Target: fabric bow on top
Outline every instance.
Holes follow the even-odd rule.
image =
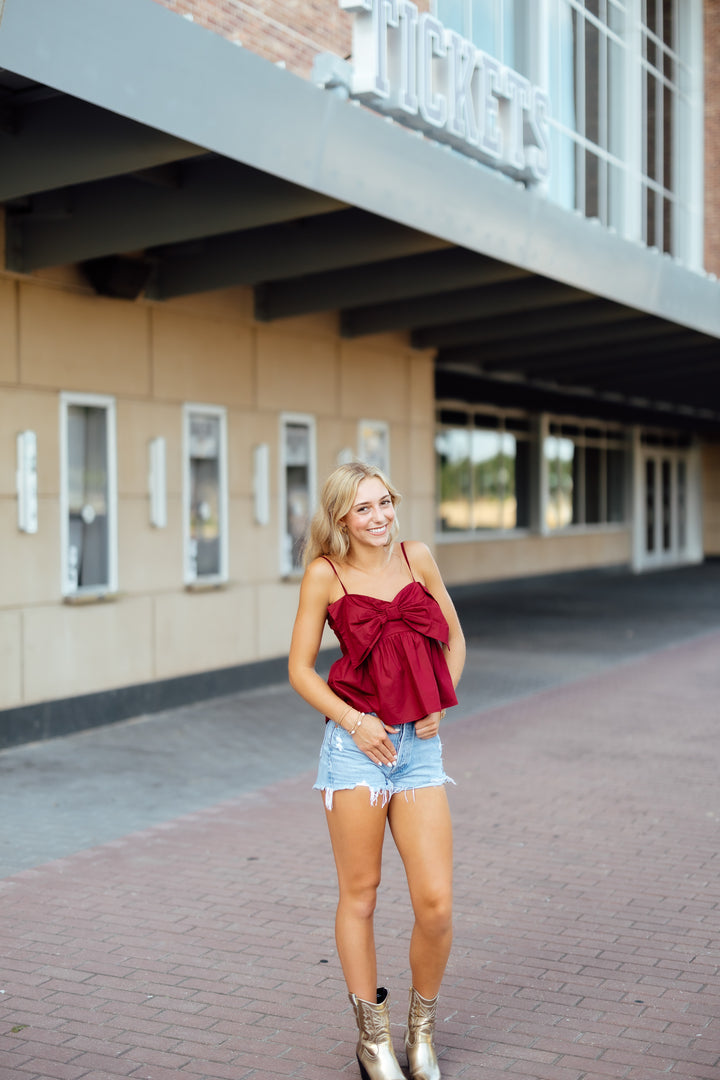
[[[385,624],[391,621],[402,621],[410,628],[429,638],[448,644],[449,630],[447,622],[439,606],[432,596],[418,581],[410,582],[391,602],[356,593],[346,594],[329,606],[335,610],[329,612],[329,621],[341,641],[345,642],[348,657],[355,668],[359,667],[366,659],[380,638]]]

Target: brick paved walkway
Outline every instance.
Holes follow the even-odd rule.
[[[713,633],[456,722],[444,731],[446,765],[460,785],[450,790],[456,827],[456,941],[442,997],[438,1037],[444,1076],[496,1080],[654,1080],[667,1075],[684,1080],[716,1080],[720,1075],[720,887],[718,883],[720,633]],[[0,1080],[111,1080],[221,1080],[356,1077],[353,1026],[332,939],[334,873],[318,797],[308,790],[312,777],[304,774],[0,881]],[[382,977],[394,996],[393,1031],[400,1050],[408,980],[406,954],[410,928],[400,863],[389,842],[377,924]]]

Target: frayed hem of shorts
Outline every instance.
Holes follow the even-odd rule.
[[[355,784],[337,788],[316,788],[316,790],[323,790],[325,806],[328,811],[333,810],[333,798],[335,791],[348,790],[354,790],[358,787],[366,787],[370,795],[370,805],[374,806],[378,805],[378,801],[382,796],[381,807],[385,806],[393,793],[385,789],[374,789],[366,782],[361,781]]]
[[[366,787],[370,795],[370,806],[378,806],[378,801],[382,796],[381,807],[386,806],[390,799],[396,795],[404,794],[407,802],[411,793],[414,802],[416,787],[400,788],[391,791],[387,789],[374,789],[366,782],[361,781],[356,784],[335,788],[314,788],[324,792],[324,799],[325,807],[330,812],[333,808],[333,796],[336,791],[349,790],[354,790],[358,787]],[[422,785],[423,788],[444,786],[450,784],[457,786],[455,780],[446,775],[439,780]]]

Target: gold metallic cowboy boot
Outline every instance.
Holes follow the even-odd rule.
[[[405,1048],[407,1053],[409,1070],[412,1080],[442,1080],[433,1042],[438,998],[426,999],[419,995],[415,988],[411,986],[407,1030],[405,1038]]]
[[[377,988],[377,1003],[373,1004],[348,994],[358,1023],[359,1037],[356,1052],[358,1062],[363,1080],[405,1080],[394,1052],[391,1039],[389,1020],[389,997],[386,988]]]

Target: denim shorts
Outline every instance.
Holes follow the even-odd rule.
[[[395,765],[376,765],[357,746],[348,731],[329,720],[326,728],[320,752],[318,775],[313,789],[324,791],[326,808],[331,811],[334,791],[353,789],[359,785],[369,788],[371,805],[375,805],[381,797],[383,807],[395,793],[413,791],[418,788],[439,786],[454,782],[444,771],[442,759],[442,747],[439,735],[429,739],[420,739],[415,732],[415,724],[410,722],[400,725],[397,734],[387,733],[396,749],[398,759]]]

